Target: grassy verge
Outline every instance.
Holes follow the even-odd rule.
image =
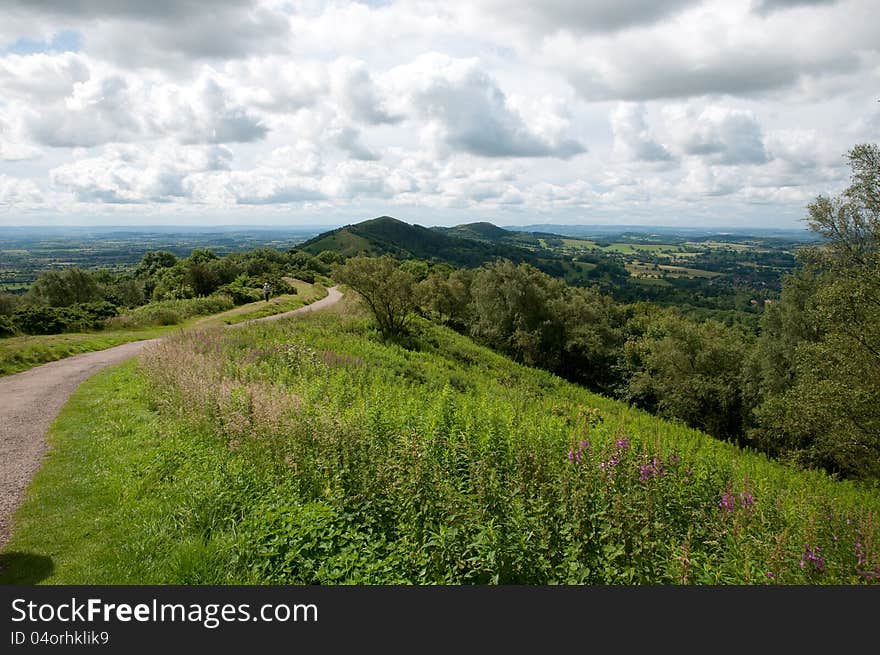
[[[125,343],[162,336],[172,331],[185,327],[230,324],[293,310],[310,303],[327,295],[326,288],[320,284],[312,285],[298,280],[293,282],[299,293],[277,297],[268,303],[261,301],[248,304],[204,318],[191,318],[179,324],[115,330],[111,329],[88,333],[72,333],[53,335],[22,336],[0,339],[0,376],[15,374],[42,364],[78,354],[105,349]]]
[[[851,584],[875,582],[880,571],[880,493],[855,484],[837,482],[817,472],[800,472],[576,387],[544,372],[522,367],[448,330],[418,321],[405,346],[380,342],[367,321],[338,312],[320,312],[296,321],[178,333],[132,362],[92,378],[77,391],[49,432],[52,448],[16,518],[14,536],[5,551],[0,581],[78,584],[372,583],[777,584]]]
[[[228,311],[205,318],[198,322],[200,327],[223,324],[228,325],[239,323],[249,320],[291,311],[302,307],[326,296],[328,292],[322,284],[310,284],[299,281],[293,281],[293,286],[297,287],[297,294],[287,294],[271,298],[268,303],[264,301],[244,305]]]
[[[179,328],[179,326],[162,326],[129,330],[109,330],[91,333],[72,333],[52,335],[23,336],[0,339],[0,376],[14,374],[42,364],[77,354],[105,349],[128,342],[157,337]]]

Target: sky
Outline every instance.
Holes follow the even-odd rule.
[[[1,0],[0,10],[0,225],[341,225],[385,214],[429,226],[488,220],[503,226],[545,223],[803,228],[807,204],[818,195],[835,195],[850,182],[845,154],[854,144],[880,141],[880,13],[877,0],[449,0],[331,2],[272,0]]]

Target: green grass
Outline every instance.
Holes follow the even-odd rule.
[[[418,320],[404,345],[381,342],[367,320],[340,310],[229,331],[181,332],[132,362],[93,377],[76,392],[49,432],[51,449],[17,516],[0,581],[77,584],[124,583],[311,583],[844,584],[868,582],[865,572],[880,566],[880,492],[813,472],[801,472],[594,394],[541,371],[522,367],[450,331]],[[804,555],[821,552],[821,566]]]
[[[290,311],[300,308],[326,296],[328,292],[322,284],[310,284],[296,280],[291,283],[297,288],[297,294],[287,294],[271,298],[269,302],[262,301],[255,303],[250,303],[222,313],[214,315],[199,322],[200,326],[224,324],[229,325]]]
[[[77,354],[105,349],[128,342],[163,336],[179,326],[162,326],[128,330],[108,330],[91,333],[71,333],[55,335],[20,336],[0,339],[0,376],[14,374],[48,362],[53,361]]]
[[[263,301],[249,303],[207,318],[198,319],[195,315],[178,324],[157,326],[140,326],[127,329],[110,329],[89,333],[70,333],[54,335],[19,336],[0,339],[0,376],[21,372],[42,364],[78,354],[101,350],[129,342],[159,337],[182,327],[209,324],[230,324],[292,310],[326,296],[326,288],[321,284],[313,285],[292,278],[290,282],[299,290],[297,294],[285,295],[272,300],[268,304]],[[153,304],[164,308],[179,307],[180,301]]]

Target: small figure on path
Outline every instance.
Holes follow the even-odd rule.
[[[265,301],[268,302],[270,297],[271,290],[270,286],[268,282],[266,282],[263,287],[263,293]]]

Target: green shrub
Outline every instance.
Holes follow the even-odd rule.
[[[118,317],[108,325],[124,325],[130,327],[136,327],[174,325],[196,316],[216,313],[231,309],[234,305],[233,299],[229,295],[220,294],[201,298],[182,299],[154,302],[144,306],[136,308],[121,317]]]
[[[0,315],[0,336],[13,336],[16,332],[16,328],[12,316],[4,315]]]

